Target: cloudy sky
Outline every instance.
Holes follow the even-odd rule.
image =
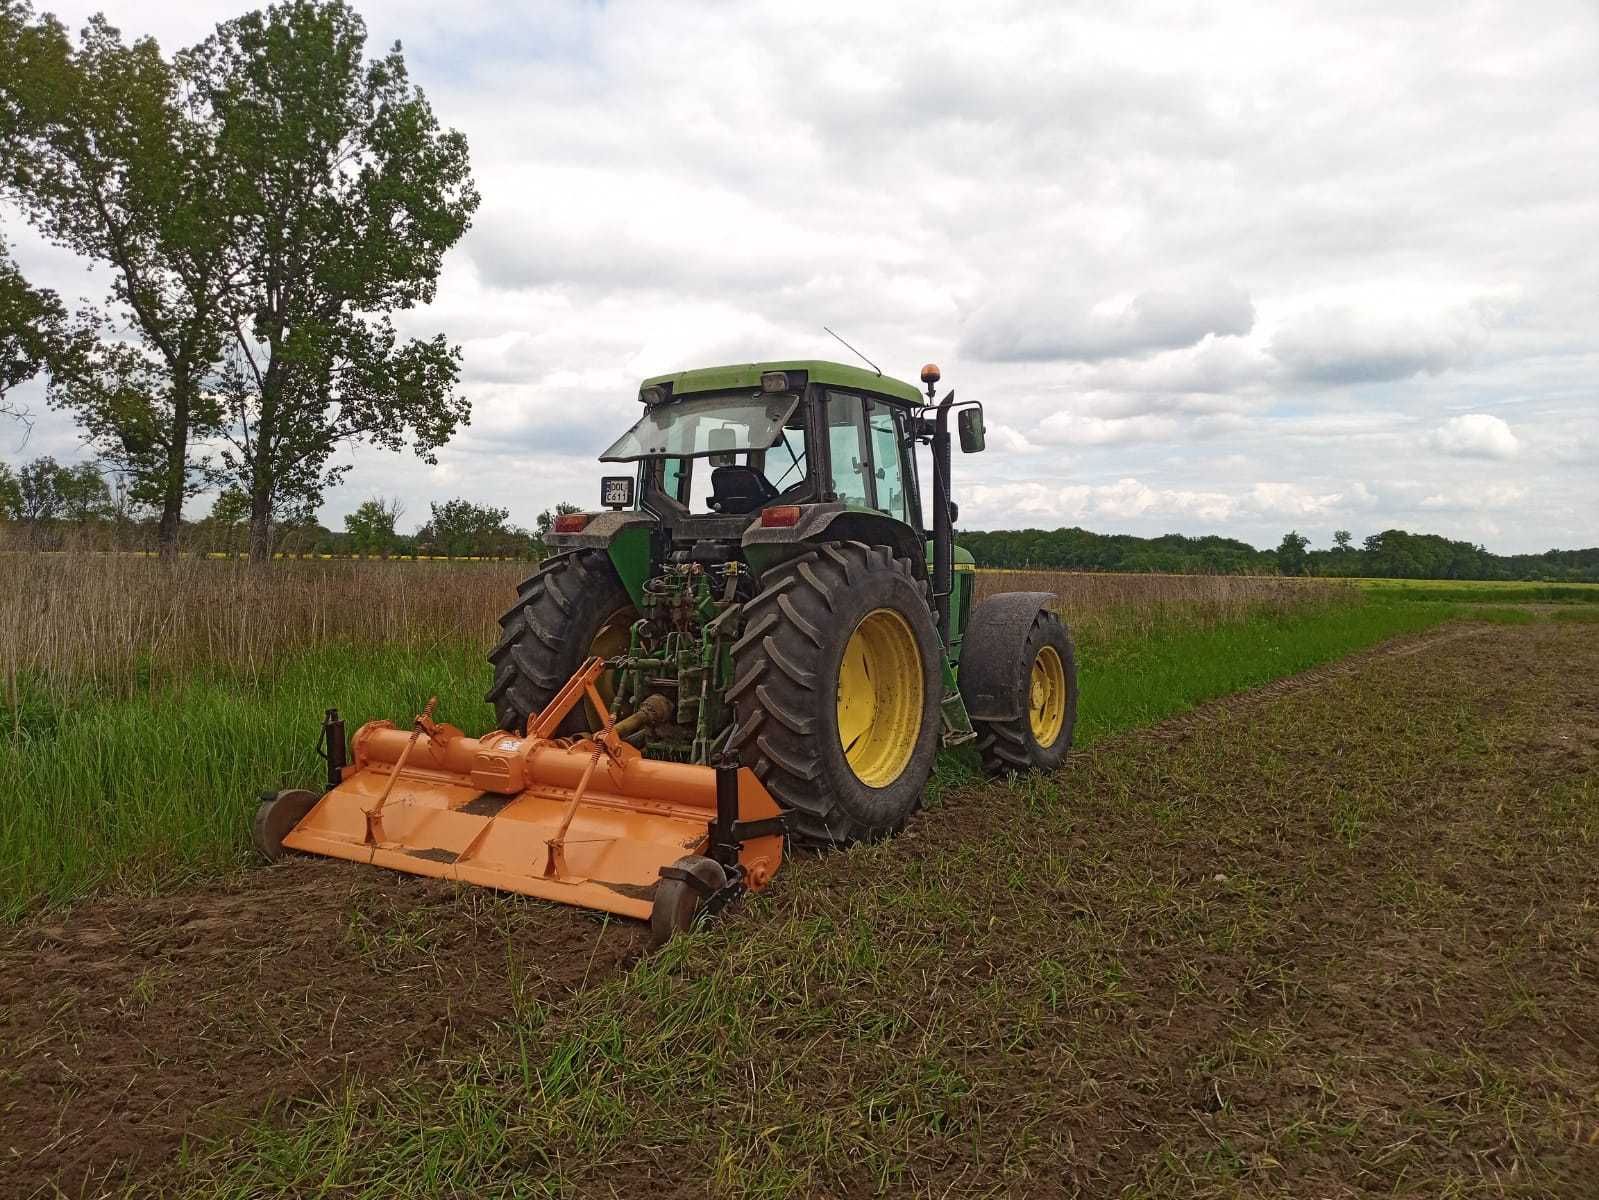
[[[591,502],[600,472],[592,457],[636,412],[637,379],[667,369],[751,359],[842,355],[826,323],[901,377],[936,359],[961,397],[987,405],[989,452],[956,462],[965,525],[979,527],[1082,525],[1105,532],[1223,532],[1265,545],[1295,527],[1323,546],[1337,527],[1363,535],[1394,525],[1470,539],[1504,552],[1599,544],[1599,7],[1590,0],[1488,3],[1059,4],[603,3],[529,5],[409,0],[363,4],[375,48],[398,38],[442,121],[467,132],[483,202],[473,229],[450,257],[435,305],[404,320],[418,334],[443,330],[461,343],[474,422],[433,466],[367,449],[322,514],[330,525],[371,494],[401,496],[410,526],[451,495],[506,506],[521,524],[559,498]],[[145,3],[103,6],[127,35],[154,34],[168,51],[197,40],[243,3]],[[15,255],[35,282],[100,295],[104,286],[7,219]],[[22,454],[82,455],[70,423],[43,412]],[[101,5],[40,2],[73,26]],[[0,455],[18,457],[15,433],[0,429]]]

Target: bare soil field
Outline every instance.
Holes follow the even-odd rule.
[[[614,973],[642,949],[643,931],[580,913],[326,860],[297,859],[247,873],[242,887],[86,903],[11,932],[0,952],[0,1195],[89,1194],[169,1158],[186,1138],[224,1133],[240,1117],[256,1118],[278,1101],[336,1094],[348,1078],[386,1075],[472,1047],[485,1026]]]
[[[1599,634],[1591,624],[1455,625],[1095,745],[1052,778],[946,792],[900,839],[791,863],[773,891],[637,967],[642,933],[574,912],[334,863],[297,862],[251,872],[244,887],[94,903],[30,920],[0,946],[0,1195],[94,1195],[125,1180],[151,1195],[295,1195],[324,1190],[411,1195],[864,1195],[1594,1197],[1599,1186]]]

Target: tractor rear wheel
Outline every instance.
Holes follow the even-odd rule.
[[[734,681],[728,696],[735,706],[736,728],[732,746],[789,814],[790,837],[807,846],[841,845],[897,832],[918,806],[937,752],[942,688],[941,651],[924,584],[917,579],[909,562],[883,547],[842,540],[820,545],[764,573],[762,591],[744,607],[744,632],[733,651]]]
[[[500,728],[515,732],[525,731],[529,718],[540,712],[589,656],[612,657],[627,652],[630,628],[637,615],[630,597],[604,551],[583,550],[546,560],[536,573],[521,585],[516,603],[499,621],[504,633],[488,657],[494,668],[494,683],[485,697],[495,708]],[[558,734],[569,736],[598,729],[598,717],[587,704],[577,706],[562,723]],[[608,699],[609,680],[602,676],[598,688]]]

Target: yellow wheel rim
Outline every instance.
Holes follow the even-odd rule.
[[[1031,730],[1035,742],[1042,747],[1051,747],[1058,738],[1063,728],[1067,697],[1067,688],[1064,667],[1056,648],[1046,645],[1039,650],[1033,662],[1030,674],[1029,715]]]
[[[629,647],[631,626],[637,618],[632,608],[628,607],[616,611],[602,623],[590,643],[589,655],[609,659],[626,653]],[[616,680],[614,670],[605,670],[596,681],[596,688],[609,707],[614,697]],[[585,707],[591,718],[592,727],[598,729],[601,723],[599,714],[593,711],[593,704],[585,700]]]
[[[851,770],[865,785],[879,789],[893,783],[904,771],[919,740],[924,691],[921,656],[915,634],[903,616],[890,609],[876,609],[861,619],[846,644],[838,681],[837,712],[840,741]]]

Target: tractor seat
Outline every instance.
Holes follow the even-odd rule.
[[[752,467],[743,465],[725,465],[714,468],[711,477],[712,492],[707,505],[712,511],[725,515],[748,515],[778,496],[778,491],[764,475]]]

